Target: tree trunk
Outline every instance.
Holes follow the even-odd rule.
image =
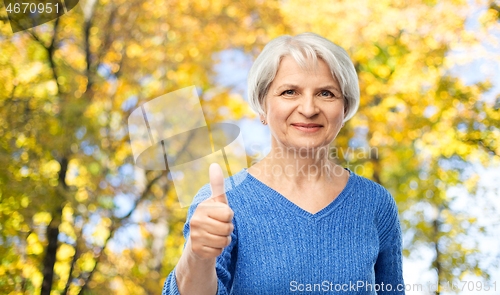
[[[58,237],[59,231],[60,217],[62,212],[60,211],[58,216],[54,216],[49,224],[47,228],[47,236],[48,244],[46,250],[46,254],[44,258],[43,265],[43,279],[41,291],[40,295],[50,295],[52,287],[54,272],[54,266],[56,261],[56,257],[58,244]]]
[[[437,273],[437,288],[435,292],[436,295],[440,295],[440,288],[442,276],[442,266],[440,262],[441,252],[440,254],[439,247],[439,226],[440,224],[438,220],[439,217],[434,220],[433,226],[434,230],[434,242],[436,254],[436,257],[434,263]]]
[[[59,205],[52,214],[52,219],[47,228],[46,234],[48,243],[45,253],[45,256],[43,262],[43,278],[41,291],[40,295],[50,295],[54,276],[54,268],[58,246],[59,226],[61,222],[62,211],[64,200],[64,196],[58,196],[62,199],[58,200]],[[66,190],[68,187],[65,181],[69,160],[68,162],[67,157],[63,157],[60,162],[61,169],[60,169],[58,178],[59,184],[62,188],[62,190]]]

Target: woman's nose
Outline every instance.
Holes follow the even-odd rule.
[[[316,104],[315,98],[311,96],[306,96],[302,97],[299,101],[298,111],[303,115],[308,118],[312,117],[317,114],[319,110]]]

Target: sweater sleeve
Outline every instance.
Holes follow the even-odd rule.
[[[377,294],[405,294],[402,266],[402,233],[399,219],[398,210],[395,200],[389,192],[385,189],[384,197],[379,206],[377,227],[379,234],[379,253],[374,267],[375,273],[375,282],[380,288]]]
[[[236,253],[235,255],[237,240],[237,234],[235,218],[233,218],[234,231],[231,234],[231,242],[229,246],[225,247],[223,251],[216,259],[217,287],[217,295],[225,295],[230,293],[230,291],[233,279],[236,261]],[[185,241],[183,251],[185,248],[189,237],[190,229],[189,223],[199,203],[209,198],[211,194],[210,185],[208,184],[199,190],[188,209],[186,221],[183,230]],[[180,295],[175,275],[176,267],[175,267],[166,279],[163,289],[162,295]]]

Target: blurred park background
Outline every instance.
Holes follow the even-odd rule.
[[[349,153],[338,153],[338,163],[386,187],[397,201],[404,233],[404,283],[425,285],[423,290],[406,294],[455,294],[444,290],[428,290],[427,283],[455,283],[462,288],[461,280],[496,283],[486,294],[500,294],[500,65],[500,2],[491,0],[353,0],[345,1],[251,0],[247,1],[209,0],[86,0],[56,20],[22,32],[12,33],[4,6],[0,4],[0,193],[0,294],[160,294],[165,279],[175,266],[182,252],[184,241],[182,233],[187,209],[180,207],[169,171],[148,171],[135,167],[127,129],[127,118],[136,107],[163,94],[196,84],[207,123],[232,122],[242,127],[250,165],[264,156],[271,136],[246,103],[246,76],[253,61],[268,41],[282,34],[294,35],[311,31],[323,36],[348,50],[358,72],[361,97],[359,112],[344,127],[332,145]],[[457,292],[463,294],[480,294],[476,286],[472,292]]]

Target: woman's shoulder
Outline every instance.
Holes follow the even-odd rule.
[[[369,206],[373,213],[374,221],[380,234],[381,239],[385,239],[387,235],[394,227],[398,222],[399,214],[396,202],[389,190],[380,184],[365,177],[357,175],[358,179],[358,183],[357,188],[365,193],[358,193],[363,200],[364,206]]]
[[[360,175],[356,174],[358,180],[356,186],[356,190],[360,193],[366,197],[367,196],[372,200],[376,202],[378,206],[386,207],[387,206],[396,206],[395,201],[392,195],[389,190],[380,184],[372,180]]]

